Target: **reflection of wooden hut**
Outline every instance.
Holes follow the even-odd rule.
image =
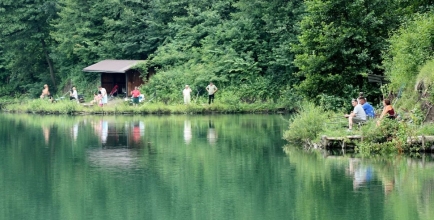
[[[106,89],[109,94],[112,89],[117,84],[119,88],[118,91],[120,93],[124,93],[129,94],[133,90],[135,86],[139,86],[144,83],[141,77],[140,78],[141,73],[137,70],[133,69],[136,64],[144,60],[104,60],[97,63],[87,67],[82,70],[85,72],[95,72],[100,73],[101,81],[101,86]],[[149,75],[147,74],[146,78],[148,79]]]

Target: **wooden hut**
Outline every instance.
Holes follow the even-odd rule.
[[[115,86],[118,85],[118,94],[124,94],[129,95],[132,90],[134,90],[134,87],[144,84],[142,79],[141,74],[138,70],[133,69],[135,65],[145,60],[104,60],[97,63],[87,67],[82,70],[85,72],[91,72],[100,73],[101,86],[106,89],[109,94]],[[146,77],[148,79],[149,75],[148,73]]]

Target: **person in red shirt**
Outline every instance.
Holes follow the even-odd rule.
[[[394,119],[396,118],[396,114],[394,109],[391,104],[389,99],[384,99],[383,101],[383,105],[384,107],[382,112],[377,122],[377,126],[379,126],[381,122],[381,120],[385,117],[390,119]]]
[[[139,103],[140,90],[139,92],[138,87],[135,87],[135,88],[131,93],[133,101],[133,104],[136,105]]]

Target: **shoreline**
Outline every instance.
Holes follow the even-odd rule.
[[[137,107],[124,102],[109,102],[106,106],[102,107],[95,105],[89,105],[89,103],[80,103],[65,101],[54,103],[49,103],[45,100],[30,100],[26,101],[4,103],[0,106],[1,112],[14,113],[41,114],[42,115],[141,115],[154,114],[159,115],[182,114],[289,114],[295,110],[284,107],[280,104],[270,103],[255,103],[251,104],[241,103],[232,104],[216,103],[210,105],[201,103],[199,104],[191,104],[187,105],[183,104],[146,103],[139,104]]]

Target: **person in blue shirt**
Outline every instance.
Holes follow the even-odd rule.
[[[365,98],[362,96],[358,98],[359,102],[362,106],[366,114],[370,119],[375,118],[375,111],[373,107],[367,102],[366,103],[366,98]]]

